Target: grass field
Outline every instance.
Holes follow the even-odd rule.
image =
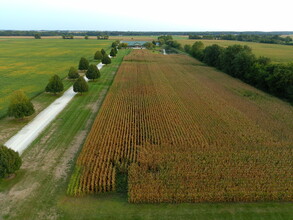
[[[186,45],[187,44],[192,44],[196,41],[201,41],[203,42],[205,46],[209,46],[213,44],[217,44],[221,46],[225,47],[236,44],[245,45],[246,45],[252,48],[253,53],[257,56],[265,56],[270,58],[274,62],[293,62],[293,46],[280,45],[276,44],[269,44],[250,42],[233,41],[223,40],[199,40],[179,39],[178,42],[182,44],[182,46]]]
[[[106,49],[110,46],[111,40],[101,41],[95,40],[73,39],[75,40],[52,39],[43,39],[39,40],[31,39],[12,39],[6,38],[4,39],[0,39],[0,117],[6,113],[10,96],[14,90],[20,89],[24,90],[29,97],[33,97],[43,91],[49,79],[53,74],[57,74],[63,78],[67,75],[70,66],[78,66],[79,59],[83,56],[93,62],[93,56],[96,50],[103,48]]]

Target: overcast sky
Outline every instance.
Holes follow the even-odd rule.
[[[285,0],[271,1],[265,0],[202,0],[198,1],[194,0],[180,0],[172,1],[148,0],[146,1],[132,0],[26,0],[0,0],[0,29],[19,30],[105,30],[128,31],[293,31],[292,13],[293,7],[293,0]]]

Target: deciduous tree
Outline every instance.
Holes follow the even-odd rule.
[[[79,78],[79,74],[78,71],[75,67],[71,67],[69,70],[68,74],[68,78],[71,79],[75,79]]]
[[[94,59],[99,60],[101,60],[103,57],[103,53],[102,55],[101,51],[96,51],[95,56],[94,54]]]
[[[89,67],[89,62],[86,58],[82,57],[81,58],[79,64],[79,70],[87,70]]]
[[[106,53],[107,52],[103,49],[101,49],[101,52],[104,57]]]
[[[86,77],[89,79],[94,81],[96,79],[100,77],[100,72],[96,65],[92,64],[91,64],[88,69],[86,73]]]
[[[110,60],[109,55],[108,57],[107,55],[103,57],[102,62],[102,63],[107,65],[110,64],[111,64],[111,58]]]
[[[33,114],[35,111],[32,103],[31,102],[22,90],[18,90],[13,93],[10,104],[8,110],[8,116],[14,117],[17,118],[24,118],[25,116],[29,116]]]
[[[73,86],[73,90],[74,92],[82,94],[83,93],[88,91],[88,85],[84,78],[85,77],[80,76],[74,84]]]
[[[63,91],[64,89],[63,83],[62,82],[59,76],[55,74],[50,80],[48,84],[45,89],[46,92],[54,93],[55,94]]]
[[[15,171],[19,170],[21,166],[22,162],[21,157],[20,159],[19,153],[5,146],[0,146],[0,178],[3,178],[8,176],[11,174],[15,173]]]

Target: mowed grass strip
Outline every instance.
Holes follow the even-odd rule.
[[[31,39],[2,39],[0,42],[0,117],[6,114],[7,108],[12,92],[19,89],[23,89],[30,98],[35,96],[43,91],[51,76],[57,74],[62,78],[66,77],[70,66],[78,67],[78,62],[81,57],[86,57],[89,61],[94,62],[93,57],[95,52],[103,48],[108,49],[112,41],[113,40],[95,40],[75,39],[71,40],[55,39],[43,39],[39,40]]]

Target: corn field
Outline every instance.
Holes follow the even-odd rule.
[[[182,55],[167,55],[153,54],[146,50],[133,50],[124,60],[106,97],[78,158],[68,188],[68,194],[77,196],[92,193],[116,191],[116,176],[118,172],[128,173],[128,200],[133,203],[180,202],[259,201],[293,201],[293,115],[292,106],[283,102],[198,62],[192,58]]]

